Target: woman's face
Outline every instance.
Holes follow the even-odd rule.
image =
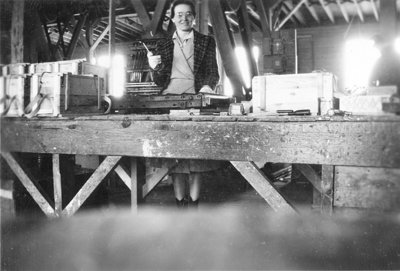
[[[191,30],[193,25],[194,17],[192,10],[190,6],[185,4],[180,4],[175,7],[175,13],[173,18],[172,19],[177,29],[181,30],[182,31],[189,31]]]

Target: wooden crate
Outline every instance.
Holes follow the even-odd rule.
[[[334,108],[334,93],[336,90],[336,76],[330,73],[319,72],[314,73],[275,75],[270,75],[258,76],[253,79],[253,105],[255,112],[260,111],[265,111],[274,113],[278,110],[292,110],[309,109],[312,114],[324,114],[327,112],[321,112],[320,107],[320,101],[327,103],[331,103],[331,108]],[[326,104],[323,108],[331,109]]]
[[[101,100],[105,93],[104,90],[104,80],[96,76],[77,75],[56,73],[47,73],[43,74],[36,74],[32,76],[31,89],[30,96],[32,101],[40,94],[45,95],[45,96],[38,109],[38,103],[32,107],[32,111],[37,111],[34,115],[43,116],[57,116],[64,113],[73,112],[84,112],[90,108],[95,108],[99,109]]]
[[[0,78],[0,94],[1,102],[0,111],[1,115],[10,116],[23,116],[25,108],[29,102],[30,76],[26,75],[9,75]]]

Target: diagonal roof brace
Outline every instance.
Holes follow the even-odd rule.
[[[301,0],[292,10],[282,21],[279,25],[275,30],[277,31],[292,17],[300,8],[307,0]]]
[[[344,6],[342,5],[341,0],[336,0],[337,5],[338,5],[341,12],[346,22],[349,22],[349,17],[347,12]]]
[[[335,20],[331,10],[330,9],[328,5],[329,4],[325,4],[324,0],[319,0],[320,3],[325,12],[332,23],[335,23]]]

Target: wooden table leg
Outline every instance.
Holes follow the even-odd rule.
[[[53,154],[52,157],[53,180],[53,184],[54,202],[55,207],[54,205],[55,212],[57,216],[61,216],[62,210],[62,186],[61,182],[60,163],[60,155],[58,154]]]

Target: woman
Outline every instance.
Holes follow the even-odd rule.
[[[153,78],[155,83],[163,88],[162,95],[173,95],[207,93],[212,92],[216,85],[219,79],[218,68],[216,58],[216,47],[214,39],[212,37],[201,34],[193,29],[193,25],[195,17],[195,10],[193,2],[186,0],[176,0],[171,7],[171,19],[177,28],[172,37],[158,42],[155,54],[149,53],[148,56],[149,64],[153,72]],[[176,200],[178,206],[186,206],[188,203],[193,206],[197,206],[199,198],[201,185],[202,173],[218,168],[217,162],[197,160],[180,160],[178,164],[171,172]],[[189,181],[189,196],[186,195],[186,182]]]

